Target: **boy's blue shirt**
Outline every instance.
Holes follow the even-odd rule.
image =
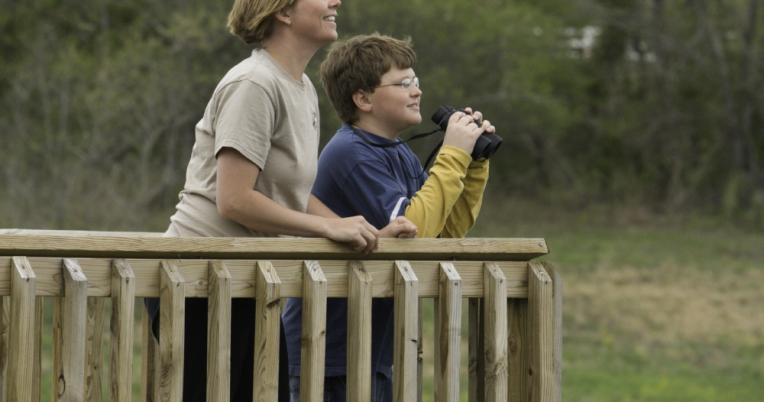
[[[396,217],[403,216],[411,198],[422,186],[427,178],[418,159],[408,146],[403,144],[384,148],[371,145],[364,140],[377,144],[388,144],[399,140],[392,141],[343,124],[324,148],[319,158],[317,176],[312,193],[328,207],[341,217],[361,215],[379,230]],[[329,298],[327,308],[326,349],[326,376],[340,376],[346,374],[347,303],[345,298]],[[393,334],[392,330],[393,310],[393,300],[374,298],[372,306],[372,370],[392,377]],[[283,314],[283,319],[287,341],[290,375],[299,377],[300,365],[301,312],[301,299],[290,299]]]

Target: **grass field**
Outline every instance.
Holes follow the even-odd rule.
[[[558,208],[548,209],[528,204],[508,202],[486,205],[475,235],[489,237],[545,237],[551,253],[544,258],[558,266],[564,280],[563,401],[668,401],[751,402],[764,400],[764,241],[764,230],[743,229],[715,218],[693,217],[655,217],[644,213],[612,210],[576,212]],[[483,218],[501,215],[501,220]]]
[[[487,203],[473,235],[485,237],[545,237],[551,253],[543,259],[554,263],[563,275],[564,283],[563,400],[567,402],[687,401],[740,402],[764,400],[764,236],[764,230],[743,229],[716,218],[694,217],[657,217],[638,211],[588,210],[581,212],[508,201]],[[432,357],[432,322],[430,318],[424,323],[425,359]],[[48,360],[43,366],[44,400],[50,400],[50,364]],[[432,401],[431,370],[425,372],[425,401]],[[423,303],[425,317],[433,317],[432,301]],[[464,372],[462,390],[466,392],[466,363],[463,357]],[[137,354],[135,364],[137,381],[141,356]],[[103,351],[108,350],[110,340],[106,337]],[[44,354],[49,354],[50,346],[47,339]],[[107,396],[108,375],[103,384]]]

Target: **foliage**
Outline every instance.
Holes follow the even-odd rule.
[[[342,36],[374,31],[413,39],[419,58],[417,69],[425,92],[422,111],[433,111],[438,104],[469,105],[481,109],[495,124],[506,143],[494,159],[490,191],[498,196],[519,195],[577,205],[596,203],[626,203],[663,211],[697,208],[764,222],[764,139],[762,135],[762,57],[761,11],[755,0],[671,2],[660,0],[487,0],[477,4],[450,0],[395,2],[358,0],[341,5],[339,23]],[[196,124],[218,79],[250,50],[224,30],[228,4],[199,1],[83,1],[74,3],[43,0],[4,2],[0,12],[0,134],[5,152],[0,169],[0,226],[162,229],[182,183]],[[327,140],[339,123],[325,98],[321,98],[323,140]],[[315,79],[322,52],[311,63],[308,73]],[[594,32],[591,46],[579,46],[586,32]],[[414,148],[424,155],[434,143],[425,141]],[[427,122],[418,131],[431,128]]]

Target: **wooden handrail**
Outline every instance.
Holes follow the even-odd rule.
[[[488,261],[527,260],[546,254],[548,250],[544,239],[534,238],[501,239],[491,238],[441,239],[380,239],[378,250],[368,255],[362,255],[341,244],[318,238],[188,238],[162,237],[155,234],[142,233],[138,234],[101,232],[86,235],[82,232],[6,230],[0,231],[0,255],[10,256],[19,255],[28,256],[134,258],[176,258],[241,259],[296,259],[315,260],[319,259],[410,260],[449,260],[454,259]]]
[[[111,399],[120,402],[131,401],[134,312],[143,315],[141,344],[143,367],[141,399],[182,401],[183,361],[196,357],[184,355],[185,298],[209,298],[207,400],[229,400],[231,311],[232,298],[256,298],[253,391],[257,401],[274,401],[277,397],[281,300],[290,296],[303,298],[302,369],[302,400],[319,401],[323,396],[327,297],[348,297],[349,303],[348,390],[354,401],[370,401],[371,326],[372,298],[394,297],[394,400],[409,402],[421,397],[422,372],[420,299],[435,298],[436,307],[434,380],[437,400],[459,402],[462,315],[469,316],[470,401],[503,402],[507,401],[552,402],[560,401],[561,329],[561,299],[559,273],[534,259],[549,252],[543,238],[501,239],[382,239],[376,252],[366,256],[323,238],[175,238],[156,233],[63,231],[0,229],[0,401],[38,401],[40,381],[22,382],[31,372],[39,374],[43,300],[53,300],[53,372],[63,399],[82,400],[91,392],[100,394],[100,335],[95,333],[108,318],[112,337]],[[159,297],[161,313],[159,342],[154,341],[144,309],[134,310],[138,298]],[[111,298],[111,317],[106,318],[103,306]],[[470,299],[468,311],[462,313],[462,300]]]

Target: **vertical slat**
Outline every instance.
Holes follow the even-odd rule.
[[[301,353],[300,402],[320,402],[324,400],[323,395],[325,360],[326,305],[327,291],[327,280],[317,261],[305,261],[303,272],[303,295]]]
[[[9,317],[8,310],[9,304],[6,297],[0,296],[0,402],[5,402],[7,370],[8,354],[8,329]]]
[[[185,307],[185,290],[183,278],[176,265],[163,260],[160,271],[160,329],[159,334],[160,340],[159,344],[160,366],[160,401],[165,402],[182,402],[183,382]]]
[[[371,322],[372,308],[372,277],[360,261],[349,262],[348,285],[348,291],[347,364],[347,401],[371,402],[371,336],[372,326]]]
[[[506,281],[502,270],[495,263],[487,263],[484,267],[483,275],[484,291],[484,298],[483,303],[484,307],[483,316],[484,323],[485,371],[484,402],[505,402],[507,398],[507,306]]]
[[[420,302],[418,305],[418,314],[417,337],[417,402],[422,402],[423,400],[424,370],[424,359],[423,336],[422,332],[423,324],[423,306]]]
[[[87,279],[77,261],[73,259],[63,259],[64,294],[62,305],[62,376],[59,380],[62,392],[59,396],[59,401],[68,402],[81,402],[85,400],[85,373],[87,314]]]
[[[435,385],[438,389],[439,401],[446,402],[459,402],[460,373],[461,309],[462,301],[461,278],[457,271],[452,263],[440,263],[439,284],[438,320],[439,344],[436,344],[436,352],[440,357],[436,360],[437,364],[435,368]]]
[[[37,298],[35,306],[35,317],[34,332],[35,346],[33,359],[34,365],[33,371],[32,400],[34,402],[39,402],[41,395],[41,360],[43,321],[43,311],[44,303],[42,298]]]
[[[258,261],[256,267],[255,347],[253,389],[254,401],[259,402],[271,402],[277,400],[278,393],[279,352],[280,336],[280,323],[281,305],[280,300],[281,282],[276,270],[269,261]]]
[[[132,393],[133,340],[135,297],[135,276],[132,268],[125,260],[119,259],[112,262],[111,284],[112,312],[110,331],[112,340],[111,361],[111,401],[116,402],[131,402]]]
[[[529,262],[529,300],[531,339],[530,349],[531,375],[531,402],[553,402],[557,388],[554,364],[554,310],[553,287],[551,279],[542,266],[534,262]]]
[[[562,333],[563,323],[562,319],[563,287],[563,282],[558,270],[551,264],[547,262],[541,262],[544,268],[550,276],[553,284],[554,326],[554,348],[553,353],[555,382],[557,385],[554,395],[554,401],[558,402],[562,401]]]
[[[417,396],[417,354],[418,332],[418,281],[414,271],[407,261],[396,261],[394,273],[394,363],[393,397],[394,402],[407,402],[415,400]]]
[[[469,328],[468,354],[469,362],[468,368],[469,372],[469,379],[468,402],[482,402],[484,398],[484,388],[485,376],[484,365],[483,320],[482,313],[483,303],[481,298],[469,298],[468,326]]]
[[[507,315],[509,332],[508,337],[508,350],[509,354],[508,373],[508,400],[511,402],[529,402],[530,367],[529,354],[529,350],[528,299],[510,299],[508,302],[508,311]]]
[[[224,263],[220,261],[210,261],[208,271],[208,296],[207,369],[207,402],[223,401],[228,402],[230,398],[230,370],[231,336],[231,275]]]
[[[19,402],[31,402],[32,398],[31,386],[32,388],[33,363],[29,356],[34,356],[34,325],[36,282],[36,277],[26,257],[13,257],[11,273],[11,294],[10,317],[9,339],[8,372],[6,395],[6,401]]]
[[[53,315],[52,319],[53,345],[53,372],[54,395],[53,400],[57,402],[64,392],[64,377],[62,357],[63,341],[63,296],[53,298]]]
[[[87,335],[86,350],[87,361],[86,368],[86,400],[89,402],[102,402],[101,376],[102,354],[101,355],[104,315],[105,299],[101,297],[95,298],[87,298],[87,327],[86,331]]]

